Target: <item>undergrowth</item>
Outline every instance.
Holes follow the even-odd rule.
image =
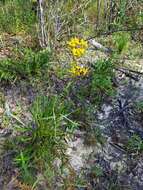
[[[0,4],[0,31],[14,34],[24,34],[26,33],[31,34],[31,32],[35,31],[36,33],[36,25],[35,25],[37,18],[36,20],[36,15],[32,9],[32,3],[30,0],[24,1],[26,0],[18,0],[10,1],[12,0],[8,0],[4,1],[1,1]],[[33,34],[34,36],[34,33]]]
[[[43,173],[47,171],[50,172],[54,172],[53,164],[54,158],[58,158],[64,163],[67,159],[65,154],[66,148],[66,144],[64,139],[68,134],[71,127],[77,127],[78,124],[70,119],[69,116],[70,115],[68,107],[61,99],[59,96],[55,96],[51,97],[37,97],[31,109],[32,118],[32,122],[27,126],[15,126],[15,132],[19,134],[13,139],[8,142],[12,143],[11,148],[15,151],[14,162],[18,167],[20,171],[20,177],[25,183],[33,184],[36,179],[37,172],[41,172]]]
[[[48,69],[50,65],[49,66],[50,53],[46,50],[41,50],[36,52],[31,49],[25,48],[24,49],[18,50],[14,53],[15,56],[11,58],[0,60],[0,80],[2,81],[6,81],[11,82],[17,79],[22,79],[20,78],[26,79],[30,79],[30,77],[33,77],[37,75],[37,76],[43,73],[46,74],[47,70]]]

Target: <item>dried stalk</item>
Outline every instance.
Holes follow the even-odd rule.
[[[43,5],[44,7],[44,0],[37,0],[38,4],[38,11],[39,25],[39,42],[41,47],[44,48],[48,46],[48,40],[45,27],[45,23],[44,12]]]
[[[100,0],[98,0],[97,3],[97,17],[96,30],[99,26],[100,20]]]

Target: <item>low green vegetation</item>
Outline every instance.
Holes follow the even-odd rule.
[[[34,24],[36,21],[37,20],[34,11],[32,11],[32,1],[28,0],[27,1],[21,0],[13,0],[15,1],[9,0],[5,0],[7,1],[1,1],[0,4],[0,31],[14,34],[20,34],[24,35],[28,33],[29,34],[35,30],[36,25]]]
[[[20,175],[22,179],[25,183],[29,183],[32,185],[36,179],[36,173],[40,171],[44,173],[48,167],[48,172],[54,172],[53,164],[54,158],[59,158],[63,163],[66,162],[66,157],[65,153],[66,149],[65,137],[69,134],[71,128],[77,127],[77,123],[71,120],[69,117],[70,114],[68,108],[64,102],[59,96],[48,97],[44,97],[40,96],[42,97],[37,97],[31,109],[32,121],[29,125],[25,126],[15,125],[15,132],[19,134],[19,135],[13,138],[9,141],[7,143],[11,144],[11,147],[15,153],[14,160],[15,163],[18,167],[20,171]]]
[[[142,138],[137,135],[133,135],[129,140],[127,144],[127,150],[130,152],[137,153],[141,153],[143,150],[143,142]]]
[[[21,79],[22,78],[26,79],[30,79],[30,77],[39,76],[37,75],[42,75],[42,73],[46,74],[48,71],[49,66],[50,54],[47,50],[41,50],[36,52],[31,49],[25,48],[20,50],[16,50],[12,53],[15,55],[13,55],[14,57],[8,59],[0,60],[0,80],[3,81],[3,80],[11,82],[17,79]]]
[[[106,95],[110,96],[114,94],[113,82],[113,78],[115,75],[114,70],[114,66],[112,62],[112,60],[108,59],[106,60],[99,60],[93,65],[93,69],[91,85],[91,92],[96,93],[94,94],[98,93],[101,94],[100,98],[101,96],[102,98],[102,94],[106,94]]]
[[[138,101],[135,103],[135,107],[138,112],[143,113],[143,101]]]
[[[130,41],[130,37],[129,33],[121,32],[119,33],[114,34],[113,39],[115,45],[116,51],[117,49],[117,53],[121,54],[123,52],[127,50],[128,50],[128,48]]]

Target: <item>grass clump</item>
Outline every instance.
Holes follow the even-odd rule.
[[[134,134],[128,141],[127,146],[127,150],[130,152],[134,153],[138,153],[143,151],[143,141],[142,140],[138,135]]]
[[[124,32],[119,32],[113,35],[113,40],[117,53],[121,54],[123,52],[127,51],[129,46],[129,44],[131,39],[129,34]]]
[[[18,51],[19,50],[16,50],[15,55],[15,57],[0,60],[0,80],[9,81],[9,82],[14,80],[16,79],[20,79],[22,78],[27,79],[34,76],[43,73],[41,72],[46,72],[46,71],[49,66],[50,53],[46,50],[42,50],[37,52],[34,52],[32,49],[26,48],[23,49]]]
[[[12,140],[13,148],[15,151],[15,163],[18,167],[20,171],[20,176],[23,180],[23,181],[31,184],[36,180],[36,176],[37,172],[47,173],[54,172],[53,164],[54,158],[58,158],[62,161],[67,159],[64,153],[66,148],[64,139],[67,134],[66,126],[74,126],[78,125],[68,118],[68,109],[65,103],[61,99],[61,98],[57,96],[49,97],[43,97],[38,97],[35,101],[32,107],[31,112],[33,120],[28,126],[22,127],[20,126],[16,127],[16,132],[20,134]],[[50,171],[47,171],[47,167],[48,169]]]
[[[135,108],[139,113],[143,113],[143,101],[139,101],[135,103]]]
[[[111,96],[115,94],[115,91],[113,85],[113,78],[115,74],[114,71],[114,66],[111,60],[109,59],[105,60],[98,60],[93,66],[92,76],[91,81],[91,92],[94,96],[95,94],[97,98],[100,98],[99,103],[101,99],[102,101],[102,97],[104,97],[104,95],[109,96]]]

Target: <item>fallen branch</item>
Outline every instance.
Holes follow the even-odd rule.
[[[141,75],[142,74],[143,76],[143,73],[137,73],[136,72],[138,71],[132,71],[131,73],[131,71],[124,68],[115,68],[115,70],[119,71],[126,75],[128,77],[136,81],[139,81],[139,75]],[[137,75],[133,74],[134,73],[136,73],[136,74]]]
[[[124,67],[120,68],[115,68],[122,72],[129,72],[134,73],[139,75],[143,75],[143,72],[141,72],[130,69]]]
[[[110,142],[109,144],[120,151],[121,152],[125,153],[126,154],[127,153],[125,149],[121,146],[119,144]]]
[[[115,29],[110,31],[106,31],[106,32],[102,30],[95,30],[96,34],[93,36],[87,38],[87,40],[89,40],[99,36],[103,35],[107,36],[105,35],[110,35],[117,32],[128,32],[135,31],[139,31],[143,30],[143,26],[141,26],[137,28],[129,28],[119,29]]]
[[[88,40],[89,43],[97,49],[103,51],[103,52],[111,54],[112,53],[112,49],[105,47],[101,44],[96,41],[94,40],[96,39],[92,39]]]

